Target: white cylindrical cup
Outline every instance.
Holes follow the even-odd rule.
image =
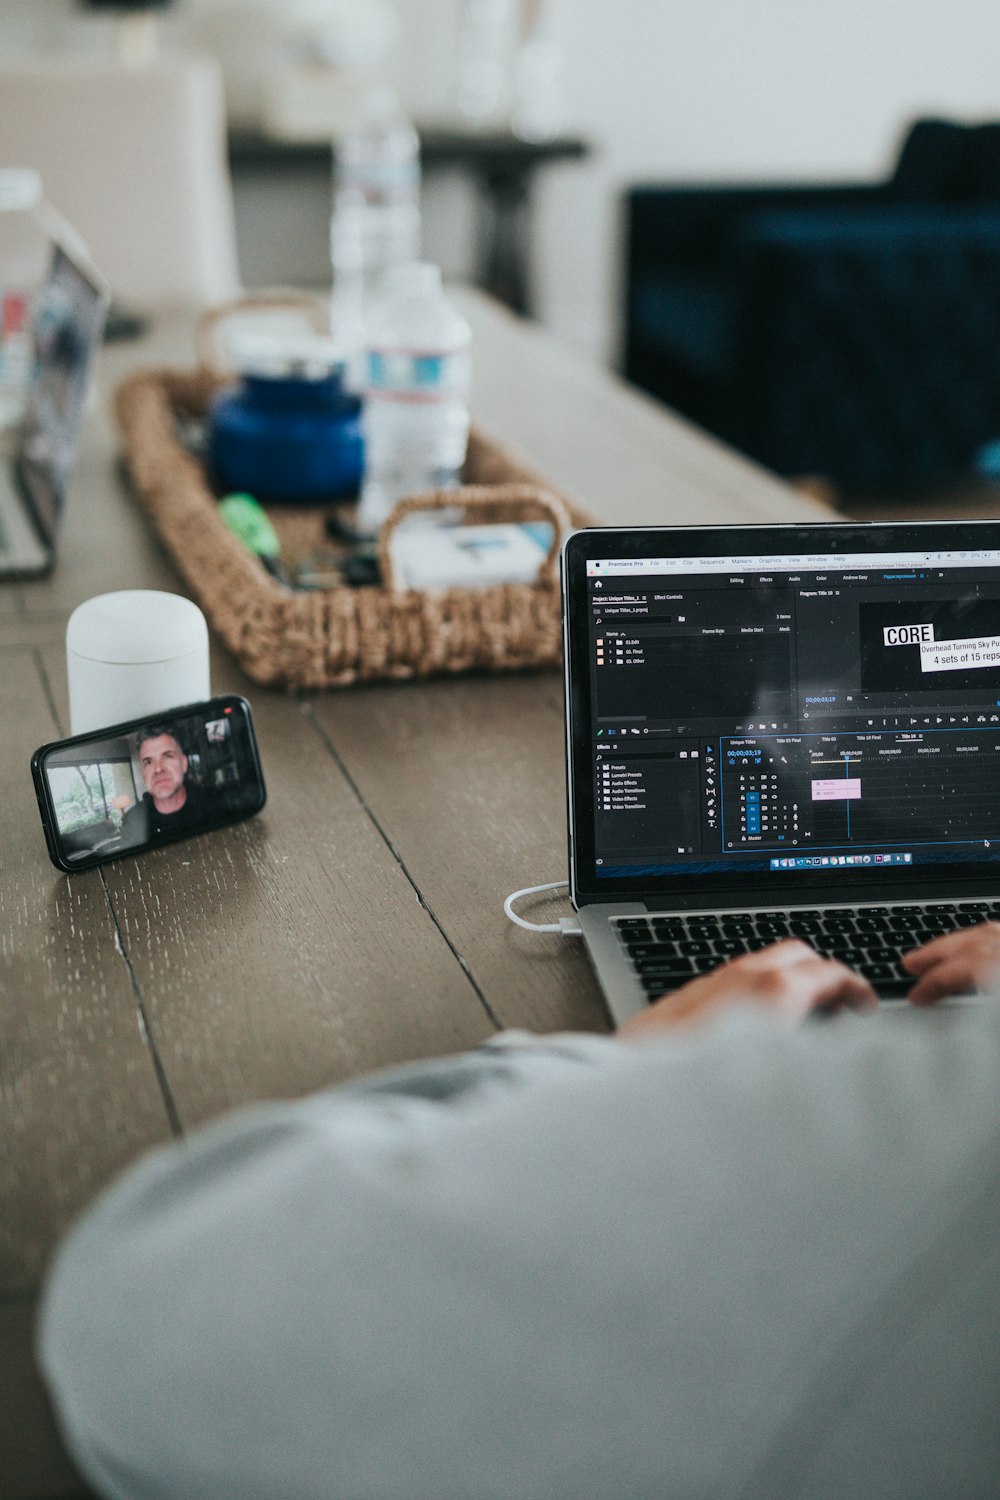
[[[68,621],[66,638],[71,734],[85,733],[124,721],[205,700],[211,697],[207,624],[199,606],[185,598],[161,591],[129,590],[94,597],[77,607]]]

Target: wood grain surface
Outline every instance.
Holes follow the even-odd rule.
[[[295,1096],[372,1068],[476,1045],[499,1027],[606,1030],[609,1022],[589,967],[575,943],[516,930],[501,913],[509,890],[566,878],[566,825],[561,688],[558,674],[458,678],[293,697],[253,687],[224,651],[213,650],[213,687],[246,693],[254,708],[269,796],[262,815],[228,829],[69,877],[48,863],[28,771],[32,750],[68,731],[64,634],[71,609],[97,592],[138,587],[181,591],[176,573],[120,479],[107,397],[130,368],[193,362],[193,321],[179,316],[147,340],[106,350],[57,569],[44,581],[0,586],[0,743],[6,775],[0,830],[0,1500],[67,1500],[84,1492],[60,1446],[30,1351],[36,1300],[47,1260],[73,1218],[130,1160],[226,1110],[267,1098]],[[474,417],[603,523],[790,520],[821,513],[783,485],[474,294],[462,294],[475,334]],[[565,894],[525,903],[533,921],[569,911]]]

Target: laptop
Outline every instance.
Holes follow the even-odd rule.
[[[54,563],[65,503],[78,450],[88,380],[101,336],[108,304],[107,288],[74,244],[68,242],[54,245],[46,281],[40,293],[34,321],[35,367],[24,418],[9,447],[0,454],[0,579],[32,578],[48,573]]]
[[[943,931],[1000,915],[1000,520],[584,530],[569,536],[562,553],[571,892],[582,933],[614,1020],[620,1024],[664,992],[740,953],[791,934],[861,970],[885,999],[901,999],[913,981],[899,966],[900,954]]]

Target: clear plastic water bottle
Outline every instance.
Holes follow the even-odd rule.
[[[419,141],[416,131],[403,114],[392,86],[376,81],[362,91],[355,123],[334,145],[334,186],[330,236],[333,286],[331,305],[331,331],[352,358],[354,347],[364,350],[364,317],[385,271],[392,266],[415,261],[420,253],[420,186]]]
[[[364,412],[365,473],[357,525],[363,534],[373,535],[401,496],[457,485],[465,458],[469,431],[469,395],[471,372],[471,329],[443,292],[440,269],[434,264],[415,262],[387,270],[367,325],[367,371]]]
[[[33,312],[35,298],[43,280],[51,251],[51,239],[43,218],[44,211],[42,182],[38,173],[30,169],[0,168],[0,431],[11,428],[21,420],[31,379],[34,353]]]
[[[509,101],[510,67],[515,15],[513,0],[462,0],[456,54],[458,71],[456,82],[456,105],[460,117],[475,128],[499,127],[505,123]]]
[[[525,140],[542,141],[556,136],[562,125],[561,77],[563,68],[562,52],[556,35],[550,7],[545,0],[524,0],[521,35],[514,55],[513,78],[512,126],[515,134]]]
[[[365,375],[365,329],[364,322],[366,302],[365,286],[364,239],[365,201],[359,190],[343,188],[337,194],[331,222],[330,236],[333,282],[330,305],[330,329],[344,356],[346,385],[352,390],[361,391]]]

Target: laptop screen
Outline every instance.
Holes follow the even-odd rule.
[[[61,246],[56,245],[35,318],[35,367],[17,459],[18,477],[44,541],[54,541],[77,453],[89,373],[103,328],[108,294],[98,280]]]
[[[987,888],[1000,871],[1000,522],[945,523],[581,532],[568,541],[565,554],[571,817],[575,891],[580,897],[719,892],[800,902],[816,890],[891,891],[898,901],[900,885],[981,881]]]

